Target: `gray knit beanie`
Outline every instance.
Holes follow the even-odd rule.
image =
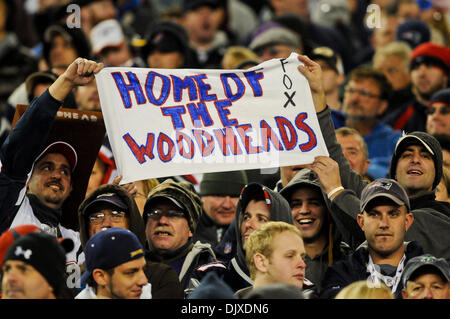
[[[205,173],[200,184],[200,196],[224,196],[239,197],[242,190],[248,182],[247,176],[245,171],[230,171],[228,172],[221,172]]]

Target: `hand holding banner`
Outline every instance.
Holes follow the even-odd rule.
[[[308,82],[297,69],[299,62],[296,54],[292,53],[288,59],[273,59],[247,70],[148,69],[142,68],[105,68],[96,75],[97,83],[105,124],[119,172],[123,177],[122,183],[151,178],[219,171],[226,171],[276,167],[312,163],[315,156],[328,154],[318,123]]]

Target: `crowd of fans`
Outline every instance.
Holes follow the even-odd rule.
[[[450,3],[437,0],[109,0],[0,0],[0,235],[1,297],[6,299],[177,298],[183,299],[340,298],[410,299],[429,298],[450,299],[450,44]],[[330,156],[318,156],[311,164],[280,167],[274,171],[254,170],[190,174],[143,180],[119,186],[121,180],[107,134],[97,137],[102,140],[89,165],[77,145],[51,130],[59,107],[87,112],[102,112],[94,75],[106,67],[125,67],[182,69],[248,69],[270,59],[287,58],[294,51],[302,64],[298,71],[308,80],[321,130]],[[65,203],[82,189],[71,220]],[[77,175],[82,165],[90,168],[84,180]],[[16,122],[20,104],[30,105]]]

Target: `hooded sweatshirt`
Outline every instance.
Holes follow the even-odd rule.
[[[129,230],[135,234],[141,243],[142,247],[146,247],[145,226],[143,222],[137,206],[134,200],[129,193],[120,186],[109,184],[101,186],[92,192],[81,204],[79,208],[78,213],[80,228],[80,238],[83,250],[89,238],[89,226],[87,218],[83,213],[84,208],[95,199],[98,195],[108,193],[116,193],[128,207],[129,226]],[[156,262],[148,262],[145,270],[148,280],[151,285],[151,294],[153,299],[168,298],[182,298],[183,295],[178,277],[175,271],[169,266]],[[84,259],[84,255],[80,260]]]
[[[332,265],[335,262],[342,259],[352,253],[352,251],[346,243],[342,241],[342,236],[335,223],[327,207],[326,223],[322,226],[328,228],[328,243],[325,247],[322,252],[313,258],[306,256],[305,260],[306,266],[306,270],[305,277],[312,281],[316,287],[318,292],[320,293],[321,283],[328,267]],[[289,202],[291,199],[292,193],[301,187],[307,187],[316,189],[323,197],[322,201],[326,208],[327,202],[321,188],[317,175],[308,168],[304,168],[297,173],[292,179],[279,193]]]
[[[251,280],[245,258],[245,253],[242,242],[241,233],[241,227],[245,210],[248,204],[256,195],[263,194],[270,211],[270,221],[282,221],[293,225],[291,210],[287,201],[279,194],[263,185],[256,183],[250,183],[243,188],[236,209],[236,214],[233,222],[234,226],[236,245],[236,255],[228,262],[217,262],[212,264],[204,265],[196,270],[196,277],[199,281],[210,271],[216,271],[225,282],[235,292],[243,288],[253,285],[253,281]]]
[[[134,200],[129,193],[120,186],[109,184],[101,186],[92,192],[81,204],[78,211],[80,230],[80,238],[83,250],[89,238],[89,222],[87,219],[88,216],[84,216],[83,212],[86,206],[101,194],[114,193],[118,195],[126,205],[129,208],[127,213],[129,220],[129,230],[137,236],[142,246],[145,247],[146,240],[145,231],[145,227],[137,206]]]

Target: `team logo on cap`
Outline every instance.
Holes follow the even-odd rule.
[[[423,257],[421,260],[422,262],[431,263],[435,262],[436,260],[436,258],[428,256],[427,257]]]
[[[392,184],[392,182],[378,181],[374,182],[370,187],[370,188],[377,187],[381,187],[387,190],[389,190],[391,188]]]
[[[263,191],[265,199],[266,205],[267,205],[270,210],[271,208],[271,202],[270,195],[266,188],[264,187],[263,186]]]
[[[17,256],[23,255],[25,259],[29,260],[32,254],[32,253],[31,249],[23,250],[21,246],[17,246],[19,247],[16,247],[15,254]]]
[[[153,44],[159,43],[162,40],[163,36],[162,32],[159,32],[159,33],[155,35],[154,39],[152,41]]]

